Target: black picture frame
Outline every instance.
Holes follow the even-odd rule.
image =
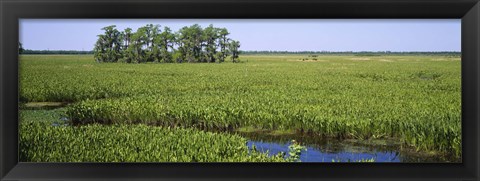
[[[479,160],[480,148],[479,140],[480,66],[480,4],[478,0],[297,0],[176,0],[144,0],[140,1],[130,0],[37,0],[0,0],[0,44],[0,152],[0,180],[7,180],[446,180],[479,180],[480,174]],[[366,18],[385,19],[434,19],[447,18],[461,19],[462,73],[462,139],[463,143],[462,163],[307,163],[18,163],[18,48],[19,22],[21,18],[164,18],[227,18],[310,19],[322,18],[327,19],[337,18],[360,19]]]

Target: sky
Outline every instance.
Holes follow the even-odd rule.
[[[92,50],[98,35],[103,33],[102,27],[116,25],[118,30],[122,31],[126,28],[136,29],[147,24],[157,24],[170,27],[174,32],[185,26],[196,24],[206,27],[211,24],[216,27],[227,28],[230,33],[229,37],[240,42],[240,49],[245,51],[252,50],[291,51],[461,51],[461,19],[418,19],[414,20],[396,19],[371,19],[367,20],[339,19],[305,19],[301,20],[295,19],[286,19],[282,20],[274,19],[20,19],[19,38],[25,49],[40,50]]]

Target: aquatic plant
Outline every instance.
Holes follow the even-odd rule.
[[[362,158],[362,159],[357,160],[353,160],[349,159],[345,161],[347,162],[375,162],[375,159],[373,158],[369,159]],[[332,159],[332,162],[341,162],[343,161],[339,160]]]
[[[289,157],[286,158],[287,161],[293,162],[297,162],[301,161],[300,158],[302,151],[307,151],[307,148],[304,146],[303,146],[295,140],[292,140],[291,143],[288,148],[289,148]]]
[[[50,122],[26,121],[20,124],[19,160],[23,162],[285,162],[284,158],[277,156],[268,156],[268,154],[253,150],[249,150],[246,144],[246,139],[235,135],[205,132],[192,129],[186,129],[154,127],[143,125],[113,125],[109,126],[94,124],[83,126],[52,126]]]

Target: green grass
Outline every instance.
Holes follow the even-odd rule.
[[[78,125],[88,125],[93,123],[108,124],[136,124],[140,123],[167,127],[198,128],[202,130],[231,130],[246,127],[257,129],[279,131],[286,130],[327,137],[362,139],[394,138],[406,146],[411,146],[423,151],[436,151],[461,156],[461,58],[437,56],[319,56],[314,60],[301,60],[307,56],[297,55],[266,56],[258,55],[241,56],[242,63],[202,64],[143,64],[95,63],[92,56],[76,56],[22,56],[20,64],[20,101],[25,102],[74,102],[67,108],[66,114]]]

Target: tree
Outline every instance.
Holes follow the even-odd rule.
[[[149,24],[143,27],[144,35],[143,40],[144,38],[144,46],[143,48],[145,52],[145,62],[159,62],[161,58],[160,49],[160,47],[154,42],[156,38],[160,32],[160,25],[157,25]]]
[[[131,42],[132,33],[132,29],[130,28],[126,28],[122,34],[123,39],[122,56],[123,57],[122,60],[127,63],[131,63],[132,61],[131,56],[127,55],[127,50]]]
[[[226,28],[222,28],[220,29],[219,30],[219,36],[220,38],[218,42],[220,48],[220,52],[221,53],[217,54],[219,61],[220,62],[224,62],[226,57],[227,57],[228,53],[225,51],[227,51],[228,41],[227,35],[229,35],[229,33],[227,29]]]
[[[202,37],[203,31],[201,27],[197,24],[195,24],[187,28],[186,26],[180,29],[177,36],[178,36],[178,43],[180,51],[185,60],[189,62],[201,62],[202,60]]]
[[[207,61],[208,62],[215,62],[216,60],[217,50],[218,48],[216,40],[220,37],[219,33],[219,29],[212,26],[214,25],[211,24],[206,28],[204,30],[203,38],[205,42],[205,53]]]
[[[94,46],[94,57],[97,62],[105,62],[106,59],[107,61],[107,55],[106,51],[107,45],[106,47],[107,42],[105,36],[106,35],[98,35],[98,38]]]
[[[187,52],[185,44],[186,41],[182,38],[184,38],[184,36],[180,31],[175,33],[175,42],[177,45],[177,50],[174,50],[173,57],[174,61],[178,62],[176,63],[181,63],[185,61],[186,59],[186,52]]]
[[[132,62],[137,63],[139,63],[146,62],[147,56],[147,48],[146,44],[147,40],[146,29],[145,27],[139,27],[136,32],[132,34],[131,41],[126,51],[128,58],[132,60]]]
[[[163,62],[168,63],[173,62],[173,52],[176,37],[168,27],[164,27],[164,31],[157,35],[154,40],[154,44],[158,45],[159,51],[160,62]],[[173,51],[169,52],[169,49]]]
[[[118,60],[122,55],[121,50],[122,50],[121,39],[121,33],[117,30],[115,29],[115,25],[105,27],[101,29],[105,31],[103,35],[98,35],[99,39],[97,41],[95,45],[94,50],[95,51],[94,56],[97,62],[117,62]]]
[[[240,45],[239,41],[232,40],[229,44],[229,51],[231,54],[231,59],[233,63],[236,63],[239,56],[239,49]]]
[[[122,33],[123,37],[122,35],[123,39],[123,50],[127,49],[131,41],[132,31],[132,29],[130,28],[126,28]]]
[[[18,49],[19,54],[23,54],[23,53],[25,49],[23,47],[21,42],[19,42],[19,51]]]

